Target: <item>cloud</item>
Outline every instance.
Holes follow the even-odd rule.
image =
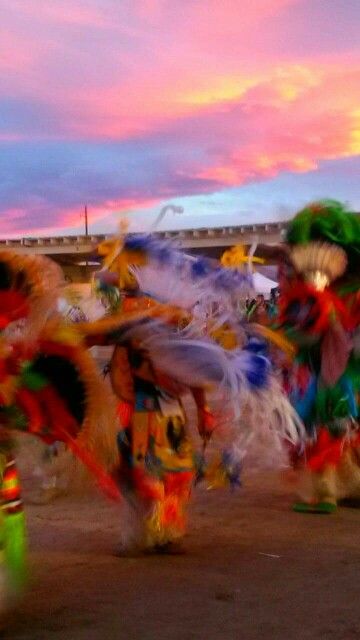
[[[96,217],[106,216],[111,208],[116,210],[164,201],[175,197],[214,193],[222,189],[272,179],[283,172],[306,173],[316,170],[323,160],[351,157],[359,153],[360,113],[353,107],[359,102],[356,87],[360,74],[356,66],[343,73],[336,69],[289,68],[276,70],[273,77],[262,81],[243,92],[240,98],[203,106],[193,114],[160,124],[147,134],[113,142],[101,140],[42,140],[3,143],[0,161],[0,169],[4,178],[0,187],[0,215],[8,216],[0,231],[8,227],[15,230],[20,218],[6,212],[27,210],[29,230],[47,226],[50,220],[54,228],[74,225],[86,203],[96,211]],[[15,124],[19,121],[25,133],[32,121],[34,137],[42,131],[50,133],[59,116],[59,112],[46,109],[43,104],[8,102],[4,111]]]
[[[152,209],[173,198],[191,198],[198,208],[201,196],[222,210],[217,194],[254,184],[261,192],[261,184],[276,182],[283,174],[309,178],[320,171],[324,162],[352,158],[360,153],[360,63],[355,25],[360,12],[357,0],[332,0],[332,15],[327,2],[300,0],[233,0],[193,2],[185,0],[79,0],[75,4],[64,0],[53,3],[43,0],[14,0],[3,7],[0,28],[0,169],[0,234],[82,226],[78,219],[86,202],[98,224],[108,219],[111,211],[131,208]]]

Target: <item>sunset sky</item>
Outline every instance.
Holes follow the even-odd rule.
[[[131,216],[132,228],[147,228],[164,204],[173,203],[184,207],[183,215],[168,214],[162,228],[277,221],[287,218],[309,200],[321,197],[338,197],[360,211],[360,0],[0,0],[0,237],[77,233],[83,228],[82,209],[88,203],[91,232],[113,231],[122,211]]]

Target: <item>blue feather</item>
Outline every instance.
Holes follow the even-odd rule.
[[[271,367],[269,360],[262,355],[254,354],[249,353],[251,356],[251,365],[245,372],[246,378],[250,386],[254,388],[261,388],[266,385]]]
[[[250,352],[258,354],[265,356],[268,354],[268,346],[265,340],[261,339],[257,337],[250,337],[247,344],[246,343],[245,349]]]
[[[306,421],[310,414],[314,403],[316,398],[317,390],[317,381],[314,375],[311,380],[306,389],[305,393],[301,394],[300,391],[296,391],[290,398],[291,402],[295,409],[298,414],[303,421]]]
[[[188,268],[188,274],[193,281],[209,278],[209,285],[214,289],[222,290],[228,293],[234,292],[245,285],[251,286],[252,280],[250,274],[217,266],[215,268],[208,258],[203,257],[195,259],[191,258],[177,249],[172,243],[166,240],[157,239],[150,235],[140,234],[126,236],[124,243],[124,249],[138,251],[142,251],[162,265],[167,265],[178,271]]]
[[[211,273],[211,265],[210,265],[208,260],[206,259],[198,259],[191,264],[191,272],[193,276],[198,277],[204,277]]]
[[[135,234],[130,236],[126,236],[124,243],[124,249],[129,250],[146,250],[148,247],[151,240],[150,236],[139,234]]]

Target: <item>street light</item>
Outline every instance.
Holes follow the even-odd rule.
[[[169,204],[162,207],[157,217],[154,222],[151,226],[151,231],[154,231],[158,226],[168,212],[168,211],[172,211],[174,215],[179,214],[183,214],[184,212],[184,208],[180,206],[171,204]]]

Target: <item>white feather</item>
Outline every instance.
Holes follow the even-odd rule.
[[[256,390],[248,390],[243,386],[241,396],[237,399],[238,407],[238,414],[229,412],[228,407],[218,433],[222,443],[229,442],[234,449],[238,458],[244,461],[245,466],[254,471],[267,468],[277,468],[287,466],[289,462],[289,445],[302,448],[306,440],[305,429],[299,417],[288,400],[274,374],[272,374],[265,388]],[[215,401],[215,411],[219,411],[219,404]]]
[[[176,274],[170,269],[150,264],[143,267],[137,267],[133,266],[131,270],[137,281],[140,289],[143,294],[154,298],[158,301],[176,305],[184,309],[188,310],[195,306],[201,295],[201,289],[194,283],[190,284],[188,280],[182,277],[180,273]]]
[[[236,451],[236,455],[247,461],[253,467],[280,466],[285,465],[288,457],[287,445],[300,446],[305,440],[305,430],[300,419],[289,402],[273,372],[269,372],[269,377],[264,388],[254,388],[249,385],[246,375],[252,370],[253,362],[251,354],[246,350],[227,351],[210,339],[177,334],[172,328],[157,321],[148,321],[134,325],[120,337],[124,340],[130,339],[135,341],[138,347],[146,352],[154,367],[185,387],[204,387],[212,390],[212,397],[218,424],[217,435],[221,437],[222,444],[226,443]]]
[[[146,266],[132,266],[131,270],[137,281],[141,292],[162,302],[176,305],[188,311],[196,310],[193,316],[192,325],[196,331],[201,331],[204,321],[212,320],[212,328],[221,326],[225,323],[237,324],[241,317],[245,317],[245,308],[241,311],[240,306],[253,291],[250,277],[239,282],[236,287],[236,292],[215,286],[216,270],[203,277],[194,278],[191,273],[191,269],[194,259],[190,256],[182,256],[182,260],[164,266],[156,260],[149,257]]]

